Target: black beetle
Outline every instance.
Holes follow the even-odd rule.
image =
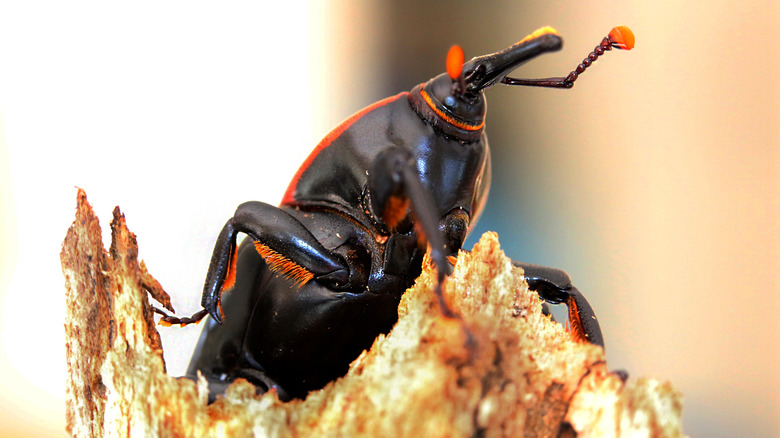
[[[597,57],[612,48],[631,49],[635,40],[629,28],[622,26],[614,29],[568,77],[530,80],[513,79],[506,75],[527,60],[562,47],[562,40],[552,28],[544,27],[504,50],[463,62],[462,51],[455,47],[448,57],[448,71],[403,93],[381,100],[350,117],[321,141],[294,176],[278,208],[258,201],[240,205],[217,239],[204,288],[201,311],[186,319],[163,315],[162,323],[189,324],[211,314],[194,353],[186,376],[194,379],[199,371],[208,379],[212,399],[237,378],[247,378],[262,392],[274,387],[282,399],[299,398],[346,373],[349,364],[382,333],[387,333],[396,321],[399,298],[419,275],[426,246],[439,275],[437,293],[443,314],[453,316],[441,294],[441,284],[452,268],[447,257],[457,256],[469,230],[474,226],[487,197],[491,172],[490,154],[484,127],[486,106],[483,90],[497,83],[567,88]],[[573,334],[603,347],[602,333],[591,307],[563,270],[516,262],[524,271],[530,287],[549,303],[566,303]],[[239,232],[250,236],[237,246]]]

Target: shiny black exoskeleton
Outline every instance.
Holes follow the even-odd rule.
[[[411,90],[377,102],[346,120],[320,143],[296,173],[278,208],[258,201],[240,205],[217,239],[203,293],[203,310],[189,318],[163,317],[164,322],[186,324],[210,314],[186,374],[193,379],[199,370],[209,381],[212,398],[239,376],[253,382],[261,392],[275,387],[281,398],[300,398],[345,373],[349,364],[382,333],[387,333],[396,321],[399,299],[420,273],[423,255],[427,246],[438,273],[439,287],[437,293],[443,313],[453,316],[441,294],[440,284],[452,269],[447,257],[456,256],[485,203],[490,183],[490,155],[484,127],[486,105],[483,90],[499,82],[565,88],[569,88],[576,76],[526,81],[505,76],[525,61],[562,47],[562,40],[551,28],[543,28],[505,50],[463,62],[448,60],[448,71]],[[595,344],[603,345],[601,332],[593,310],[562,270],[518,263],[524,269],[529,285],[550,303],[567,303],[572,333]],[[623,37],[617,39],[611,34],[597,48],[603,52],[612,48],[630,48]],[[237,247],[237,234],[249,236]]]

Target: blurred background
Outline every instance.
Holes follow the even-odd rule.
[[[609,53],[584,74],[571,91],[500,87],[488,91],[487,130],[493,155],[493,187],[485,213],[466,247],[487,230],[498,231],[503,248],[512,258],[566,269],[597,311],[605,337],[609,367],[673,382],[684,394],[684,428],[690,436],[780,436],[780,147],[780,50],[780,6],[772,0],[758,0],[737,6],[732,2],[653,2],[467,1],[318,2],[263,6],[244,1],[215,4],[143,1],[123,4],[92,1],[0,1],[0,423],[8,436],[64,436],[64,283],[59,264],[60,245],[74,214],[76,187],[84,188],[102,222],[106,243],[112,208],[120,204],[149,269],[172,295],[177,310],[184,315],[199,309],[200,292],[216,234],[240,202],[254,199],[276,204],[296,169],[319,139],[350,114],[383,97],[405,90],[443,71],[446,51],[453,42],[462,45],[468,58],[505,48],[542,25],[553,25],[565,39],[563,51],[534,60],[513,73],[518,77],[564,76],[617,24],[628,24],[638,37],[635,51]],[[162,329],[170,373],[182,374],[200,328]]]

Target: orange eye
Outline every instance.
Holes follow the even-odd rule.
[[[628,26],[617,26],[609,32],[608,38],[613,47],[618,48],[616,49],[630,50],[634,48],[635,38],[634,34]]]
[[[453,45],[450,49],[447,56],[446,65],[448,74],[454,82],[461,74],[464,61],[464,53],[461,47],[457,45]]]

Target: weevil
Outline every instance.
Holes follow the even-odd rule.
[[[484,206],[491,180],[491,161],[485,129],[485,89],[497,84],[568,88],[606,50],[634,48],[634,36],[628,27],[615,27],[576,69],[564,78],[516,79],[507,75],[525,61],[562,48],[562,39],[552,27],[541,28],[506,49],[464,62],[463,52],[456,45],[447,56],[447,72],[404,92],[372,104],[344,121],[318,144],[293,177],[279,207],[256,201],[241,204],[218,235],[204,286],[201,311],[189,317],[162,316],[162,324],[189,324],[210,316],[198,342],[186,375],[194,379],[199,371],[207,378],[212,399],[238,377],[253,382],[261,393],[274,388],[282,399],[300,398],[345,374],[350,363],[382,333],[387,333],[396,321],[399,299],[420,273],[426,249],[437,272],[436,294],[443,315],[456,317],[442,296],[441,286],[452,267],[449,260],[457,255]],[[563,270],[517,262],[524,270],[528,285],[548,303],[566,303],[572,333],[578,338],[603,347],[603,336],[592,307]],[[249,237],[238,246],[237,237],[241,232]]]

